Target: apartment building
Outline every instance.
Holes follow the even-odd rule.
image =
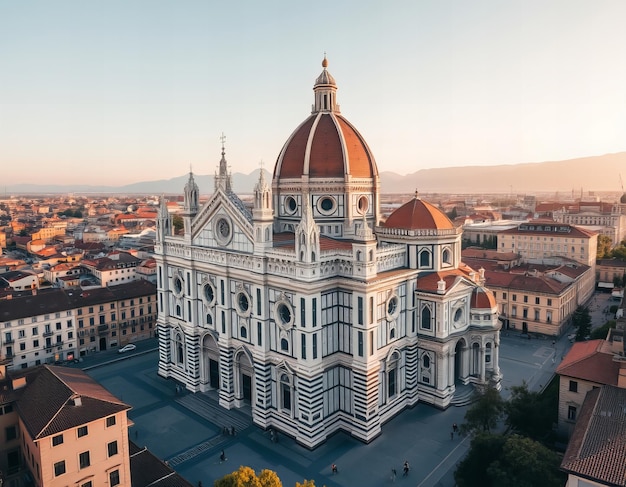
[[[554,220],[561,223],[572,224],[591,230],[596,230],[601,234],[610,238],[614,246],[618,245],[622,240],[626,238],[626,204],[622,202],[613,203],[597,201],[582,201],[567,205],[564,205],[553,213]]]
[[[113,252],[109,256],[95,259],[83,259],[82,266],[100,281],[101,287],[113,286],[130,282],[139,279],[136,273],[137,266],[141,263],[140,259],[126,252]]]
[[[48,487],[64,487],[69,485],[82,487],[115,486],[131,486],[128,433],[129,421],[126,414],[130,408],[80,370],[53,366],[42,366],[34,372],[35,376],[16,402],[19,419],[19,432],[24,460],[36,485]]]
[[[97,288],[87,291],[51,289],[0,301],[0,323],[3,327],[0,339],[2,345],[1,356],[8,361],[8,368],[15,369],[68,360],[81,356],[154,336],[157,313],[155,284],[142,280],[109,288]]]
[[[156,285],[144,280],[140,280],[107,288],[99,288],[86,291],[67,291],[76,314],[78,334],[78,351],[80,356],[97,351],[103,351],[113,347],[122,346],[130,342],[155,336],[155,327],[157,315],[156,294]]]
[[[626,362],[623,358],[624,352],[624,343],[621,339],[617,340],[611,340],[609,335],[609,340],[593,340],[574,343],[572,347],[555,372],[559,377],[559,396],[558,427],[559,431],[570,436],[573,431],[585,398],[589,392],[604,385],[626,388]]]
[[[550,220],[533,220],[519,225],[515,228],[509,229],[498,233],[498,252],[515,252],[521,254],[524,259],[543,259],[556,256],[564,257],[579,262],[595,269],[595,264],[597,253],[597,232],[590,231],[583,228],[568,224],[555,222]]]

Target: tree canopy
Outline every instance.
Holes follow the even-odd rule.
[[[565,481],[564,475],[559,470],[560,456],[534,440],[517,435],[496,435],[481,433],[472,439],[469,453],[459,465],[454,475],[458,487],[507,487],[511,485],[518,487],[533,487],[539,485],[543,487],[553,487],[562,486]]]
[[[552,394],[544,394],[537,392],[529,391],[527,383],[524,381],[520,386],[511,386],[511,396],[505,404],[504,408],[506,415],[505,423],[511,431],[528,437],[537,441],[545,441],[552,430],[552,425],[555,420],[555,413],[558,407],[558,393]]]
[[[504,410],[504,402],[500,395],[499,391],[493,387],[488,386],[483,392],[479,394],[477,399],[468,409],[464,417],[465,421],[461,426],[461,434],[484,432],[488,433],[497,426],[498,422],[502,417]]]
[[[240,466],[239,469],[219,479],[214,482],[214,487],[282,487],[282,483],[274,471],[266,469],[262,470],[258,477],[252,468],[245,466]]]
[[[572,317],[573,324],[576,329],[576,334],[575,341],[581,341],[585,340],[589,336],[591,329],[591,318],[589,308],[581,305],[577,307]]]

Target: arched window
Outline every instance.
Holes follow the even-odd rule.
[[[424,354],[422,360],[423,368],[427,369],[430,368],[430,358],[428,354]]]
[[[212,315],[209,313],[207,313],[206,316],[206,322],[208,325],[212,325],[213,324]]]
[[[422,309],[421,318],[421,328],[424,329],[430,330],[431,328],[431,312],[429,307],[425,305]]]
[[[179,333],[177,333],[175,338],[176,356],[176,360],[178,364],[183,364],[184,360],[183,346],[182,337]]]
[[[491,363],[492,349],[492,345],[491,343],[487,343],[486,345],[485,354],[485,362],[486,364],[490,364]]]
[[[280,381],[280,400],[281,408],[287,411],[291,411],[292,407],[291,394],[291,384],[289,378],[286,374],[281,374]]]
[[[246,339],[247,337],[247,329],[245,326],[241,326],[240,329],[240,336],[242,339]]]
[[[284,351],[289,351],[289,344],[287,339],[286,338],[282,338],[280,343],[281,345],[281,350]]]
[[[392,328],[390,331],[390,340],[393,340],[395,337],[395,328]]]
[[[429,251],[427,250],[421,250],[419,254],[419,266],[428,268],[431,267],[431,256]]]
[[[444,264],[451,264],[451,253],[449,249],[444,249],[442,256],[442,260]]]
[[[357,261],[361,261],[362,259],[362,253],[359,249],[356,253],[356,255]]]
[[[399,355],[395,352],[391,357],[387,364],[387,395],[389,399],[390,399],[396,396],[398,392],[398,369]]]
[[[179,318],[181,316],[182,310],[180,305],[176,305],[176,314]]]

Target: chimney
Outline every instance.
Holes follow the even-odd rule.
[[[82,401],[80,396],[77,396],[73,398],[74,406],[76,406],[78,407],[82,405]]]

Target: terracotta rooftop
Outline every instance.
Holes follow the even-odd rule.
[[[575,342],[570,350],[556,370],[556,374],[606,385],[617,385],[619,373],[619,363],[613,360],[613,353],[606,353],[602,351],[602,347],[604,340],[592,340],[588,341]]]
[[[561,465],[561,469],[570,474],[597,482],[602,485],[615,486],[626,486],[626,390],[611,386],[603,386],[587,393]]]
[[[16,404],[22,421],[33,439],[37,439],[56,434],[131,408],[123,403],[80,369],[43,365],[38,368],[36,378],[27,384],[26,388]],[[80,401],[75,400],[80,397]]]
[[[334,250],[352,250],[352,242],[350,241],[333,239],[333,238],[321,235],[319,242],[321,251]],[[293,232],[283,232],[274,234],[273,239],[273,246],[276,248],[284,248],[294,250],[295,248],[295,237]]]
[[[406,203],[392,213],[382,225],[387,228],[392,228],[412,230],[425,229],[435,229],[439,230],[455,228],[452,222],[440,209],[416,196],[416,197]]]

